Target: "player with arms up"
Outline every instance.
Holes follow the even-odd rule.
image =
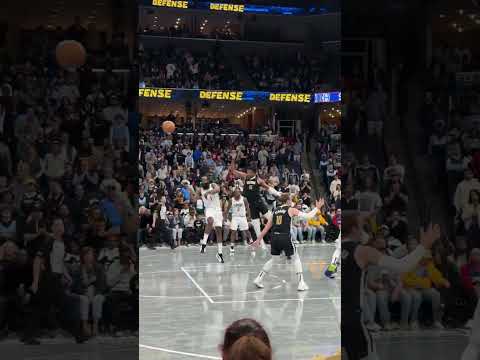
[[[322,208],[324,204],[324,199],[316,200],[316,207],[307,214],[293,207],[289,194],[282,194],[278,199],[278,206],[273,210],[272,214],[269,218],[267,223],[257,239],[255,243],[259,244],[267,233],[271,230],[271,252],[272,258],[265,263],[262,270],[253,282],[259,288],[264,288],[263,279],[271,270],[274,264],[279,263],[281,253],[284,252],[287,257],[292,257],[293,263],[298,279],[298,291],[308,290],[308,287],[304,280],[302,263],[291,238],[291,226],[292,218],[297,216],[308,220],[316,216]]]
[[[268,208],[261,198],[261,190],[262,188],[275,196],[280,196],[281,194],[272,187],[270,186],[262,179],[257,175],[255,166],[251,165],[247,168],[247,172],[242,172],[235,169],[235,158],[233,158],[230,168],[231,173],[236,177],[244,179],[245,185],[244,183],[243,195],[247,200],[250,206],[251,216],[252,220],[251,222],[257,238],[260,236],[261,230],[261,223],[260,219],[268,213]],[[262,249],[267,249],[262,238],[260,245]]]
[[[222,237],[223,215],[219,196],[220,188],[217,184],[209,182],[207,177],[202,177],[201,196],[204,203],[206,222],[203,239],[201,241],[201,253],[205,253],[205,251],[208,239],[212,231],[215,231],[218,251],[216,256],[219,263],[224,263],[222,247]]]
[[[398,273],[404,273],[414,269],[441,234],[439,226],[430,224],[427,228],[420,230],[420,245],[410,254],[400,259],[393,258],[382,253],[373,247],[362,245],[368,241],[369,235],[364,229],[364,225],[366,216],[357,211],[342,212],[342,230],[343,234],[341,255],[342,269],[341,305],[342,313],[342,320],[341,327],[343,355],[349,360],[378,360],[372,338],[362,321],[362,310],[364,295],[366,269],[370,265],[378,265]]]
[[[233,255],[235,250],[234,251],[234,246],[237,239],[237,234],[240,230],[244,241],[248,240],[250,243],[251,237],[249,230],[249,226],[248,223],[251,217],[250,212],[249,204],[246,198],[241,195],[240,189],[236,188],[234,191],[232,199],[230,200],[229,207],[231,214],[231,219],[230,232],[231,241],[230,254]]]

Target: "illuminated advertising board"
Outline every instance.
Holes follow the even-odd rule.
[[[259,102],[292,103],[302,104],[319,103],[336,103],[341,102],[341,92],[331,92],[311,94],[307,93],[283,92],[249,91],[225,90],[182,89],[155,88],[149,87],[139,87],[139,97],[144,98],[149,98],[173,100],[190,99],[209,100],[232,101]]]

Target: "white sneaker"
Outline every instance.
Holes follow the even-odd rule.
[[[298,287],[298,291],[305,291],[309,289],[308,285],[307,285],[303,280],[299,282]]]
[[[258,288],[263,289],[264,287],[262,280],[258,275],[253,282]]]
[[[433,327],[434,329],[443,330],[444,328],[443,324],[440,323],[442,322],[437,321],[435,323],[434,321]]]
[[[410,323],[410,329],[413,330],[419,330],[419,325],[417,321],[414,321]]]
[[[366,328],[371,331],[375,331],[373,332],[380,331],[382,329],[381,326],[374,322],[371,322],[366,324]]]

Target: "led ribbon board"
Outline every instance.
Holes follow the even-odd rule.
[[[341,102],[341,92],[324,92],[320,93],[317,93],[313,94],[313,99],[314,103],[328,103]]]
[[[209,100],[257,102],[295,103],[299,104],[322,103],[334,103],[341,102],[341,93],[337,92],[319,93],[315,94],[303,93],[277,92],[253,91],[236,91],[214,90],[184,89],[173,89],[161,88],[139,87],[139,97],[144,98],[150,98],[172,100],[190,99]]]
[[[189,1],[166,0],[151,0],[150,5],[154,6],[163,7],[173,8],[184,9],[188,9],[190,5]]]
[[[144,0],[144,4],[147,6],[164,7],[178,9],[191,9],[208,10],[214,12],[227,12],[248,13],[261,14],[284,15],[309,15],[327,13],[327,9],[314,6],[308,8],[277,6],[258,5],[246,4],[232,4],[221,2],[194,1],[160,0]]]

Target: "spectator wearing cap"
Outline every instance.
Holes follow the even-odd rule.
[[[182,183],[181,190],[183,198],[186,203],[189,203],[191,199],[191,196],[193,188],[190,186],[190,182],[187,180],[182,180],[181,185]]]

